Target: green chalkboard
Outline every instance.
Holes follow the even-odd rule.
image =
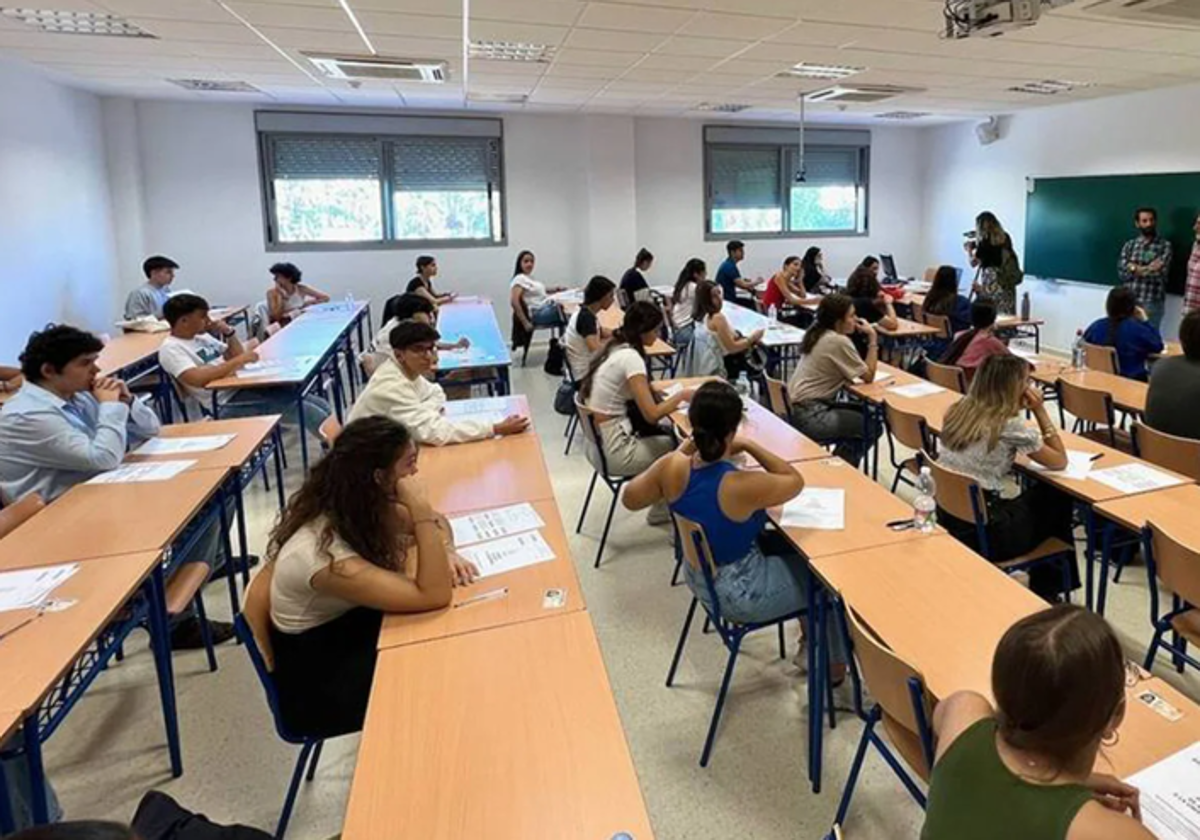
[[[1162,174],[1031,179],[1027,202],[1024,270],[1031,276],[1072,280],[1110,286],[1119,284],[1117,269],[1120,250],[1124,242],[1136,235],[1132,216],[1138,207],[1149,206],[1158,210],[1160,234],[1172,241],[1173,255],[1168,291],[1181,294],[1186,281],[1186,264],[1196,237],[1192,229],[1200,207],[1200,173]]]

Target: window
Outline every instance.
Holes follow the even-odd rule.
[[[501,178],[501,142],[499,121],[286,114],[281,112],[265,112],[258,114],[268,248],[296,250],[356,247],[414,248],[425,245],[502,245],[505,241]],[[399,130],[394,134],[381,133],[380,129]]]
[[[867,231],[867,169],[869,157],[869,132],[810,130],[806,139],[802,179],[797,130],[711,127],[705,128],[706,177],[706,235],[711,239],[723,239],[735,234],[751,237],[792,237],[797,234],[842,235],[864,235]]]

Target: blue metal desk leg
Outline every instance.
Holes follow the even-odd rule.
[[[809,747],[809,775],[813,793],[820,793],[819,758],[819,746],[816,731],[822,726],[819,705],[820,691],[816,689],[817,649],[819,635],[813,632],[813,617],[816,612],[816,582],[811,570],[806,563],[805,570],[807,589],[807,605],[806,613],[809,618],[809,631],[806,635],[806,647],[808,675],[808,725]]]
[[[813,793],[819,793],[821,784],[823,744],[825,688],[828,677],[827,672],[828,652],[822,645],[816,656],[816,672],[808,674],[811,696],[817,707],[810,712],[814,733],[813,749],[814,753]],[[823,587],[814,587],[819,589],[815,596],[816,600],[815,613],[810,613],[809,635],[815,640],[827,641],[823,630],[826,595]]]
[[[227,491],[224,487],[218,495],[217,500],[220,535],[220,546],[225,558],[225,568],[231,602],[232,615],[237,615],[239,611],[239,602],[237,588],[237,562],[233,554],[232,543],[229,536],[229,523],[225,504]]]
[[[46,794],[46,783],[38,721],[38,710],[36,709],[24,719],[22,732],[23,736],[25,758],[29,767],[30,798],[33,823],[37,825],[44,825],[50,821],[48,801]]]
[[[302,461],[302,472],[307,476],[309,465],[307,435],[304,407],[304,396],[303,387],[297,389],[297,396],[296,403],[298,419],[298,424]]]
[[[174,685],[168,623],[166,613],[164,572],[161,564],[156,567],[147,584],[151,643],[159,685],[170,758],[172,777],[179,778],[183,772]]]
[[[276,484],[279,502],[279,508],[282,512],[286,503],[282,454],[283,443],[281,427],[277,424],[273,432],[274,443],[273,454],[276,475]]]
[[[1097,590],[1095,611],[1102,617],[1105,612],[1107,590],[1116,526],[1113,522],[1106,522],[1103,530],[1100,571]]]
[[[502,392],[501,396],[507,396],[511,393],[510,376],[510,370],[508,366],[502,366],[500,369],[500,381]]]
[[[240,471],[233,476],[234,494],[236,509],[241,571],[243,580],[243,586],[248,586],[250,578],[249,573],[248,545],[243,488]]]
[[[9,795],[9,788],[2,761],[0,763],[0,836],[7,836],[15,831],[15,820]]]
[[[1084,511],[1085,533],[1085,548],[1086,580],[1085,587],[1086,607],[1090,610],[1094,610],[1094,580],[1095,572],[1094,568],[1095,556],[1095,516],[1093,508],[1089,505],[1085,505]]]
[[[357,363],[357,357],[353,345],[353,340],[348,334],[346,339],[347,351],[346,359],[347,363],[347,378],[350,394],[350,401],[352,405],[357,399],[356,381]]]

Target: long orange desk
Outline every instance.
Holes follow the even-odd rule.
[[[1148,387],[1147,383],[1107,373],[1086,369],[1075,370],[1068,367],[1057,370],[1051,367],[1035,367],[1031,375],[1034,380],[1049,385],[1054,385],[1059,379],[1084,387],[1109,393],[1116,408],[1136,414],[1143,414],[1145,410]]]

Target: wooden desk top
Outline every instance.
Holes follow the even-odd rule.
[[[875,325],[877,331],[880,336],[893,339],[899,339],[936,337],[942,334],[938,328],[906,319],[898,318],[898,324],[895,330],[889,330]]]
[[[1147,383],[1093,370],[1077,370],[1066,368],[1056,371],[1052,368],[1044,369],[1036,368],[1031,375],[1035,380],[1047,384],[1052,384],[1061,379],[1089,388],[1106,392],[1111,394],[1116,408],[1137,413],[1144,413],[1148,388]]]
[[[105,625],[115,616],[159,561],[160,552],[151,551],[81,561],[79,570],[53,593],[52,598],[77,601],[74,605],[60,612],[46,612],[0,641],[0,671],[5,677],[0,683],[0,708],[14,710],[22,714],[31,712]],[[31,615],[31,610],[0,613],[0,633]],[[21,567],[5,565],[4,572]]]
[[[5,743],[8,739],[17,729],[22,723],[24,717],[24,713],[20,711],[11,709],[0,709],[0,743]]]
[[[879,361],[876,371],[877,379],[867,385],[862,383],[850,385],[848,390],[868,402],[875,404],[882,403],[891,388],[912,384],[923,383],[928,381],[901,369]],[[884,374],[890,374],[888,378],[881,380],[877,378]]]
[[[1015,315],[999,315],[994,323],[997,330],[1009,330],[1029,326],[1035,326],[1039,327],[1045,324],[1045,319],[1030,318],[1025,319]]]
[[[600,326],[609,330],[616,330],[622,326],[624,319],[624,312],[618,304],[614,302],[611,306],[598,314],[597,320]],[[650,347],[646,348],[647,355],[654,357],[675,355],[675,348],[659,337]]]
[[[1141,530],[1150,519],[1161,526],[1176,538],[1200,549],[1200,517],[1196,516],[1200,508],[1200,485],[1186,484],[1132,496],[1106,501],[1097,505],[1096,509],[1102,516],[1132,530]]]
[[[437,327],[445,342],[453,342],[463,335],[470,339],[471,345],[466,351],[444,351],[440,353],[436,367],[439,372],[491,366],[507,366],[511,364],[511,354],[499,328],[494,309],[490,301],[478,299],[457,299],[440,307]]]
[[[342,836],[346,840],[376,840],[403,826],[405,836],[429,840],[553,838],[557,840],[606,840],[623,831],[639,840],[652,839],[652,831],[595,635],[586,611],[380,651]]]
[[[121,370],[131,365],[141,362],[147,358],[156,354],[168,333],[163,331],[155,333],[126,333],[114,336],[106,343],[99,356],[97,363],[101,376],[113,376],[119,374]]]
[[[745,417],[738,431],[738,435],[758,443],[772,453],[788,461],[804,461],[829,457],[829,452],[785,421],[757,402],[749,401],[745,403]],[[691,435],[691,427],[685,409],[672,413],[671,420],[682,435]]]
[[[126,462],[137,462],[184,459],[197,461],[193,469],[238,469],[250,459],[253,454],[270,435],[281,419],[279,415],[267,415],[248,418],[195,422],[167,425],[162,427],[159,437],[170,439],[227,434],[236,434],[235,439],[219,449],[197,453],[162,455],[139,455],[131,453],[126,456]]]
[[[419,457],[419,474],[428,487],[430,502],[435,510],[446,515],[528,501],[550,500],[555,498],[537,435],[532,429],[520,435],[441,447],[422,447]]]
[[[388,615],[384,621],[378,645],[380,650],[534,620],[548,618],[585,609],[584,600],[558,507],[552,498],[531,503],[546,524],[541,533],[556,554],[554,560],[482,579],[468,587],[454,589],[454,603],[503,587],[509,590],[507,597],[470,604],[459,608],[452,606],[436,612],[406,615]],[[563,607],[547,609],[543,605],[544,593],[553,587],[566,590],[566,602]]]
[[[1176,341],[1170,341],[1165,343],[1165,347],[1163,352],[1154,356],[1154,358],[1162,358],[1183,355],[1181,343]]]
[[[192,467],[169,481],[99,485],[78,484],[42,511],[0,540],[0,568],[30,568],[92,558],[146,551],[160,551],[168,546],[222,484],[229,471],[220,469],[197,469]]]
[[[780,523],[782,508],[771,509],[768,513],[801,553],[809,560],[879,546],[890,546],[894,550],[908,551],[908,544],[926,540],[945,532],[939,529],[935,534],[924,534],[911,528],[899,531],[888,528],[886,523],[912,519],[913,507],[841,459],[828,457],[822,460],[807,461],[794,464],[803,477],[806,488],[842,488],[845,492],[845,529],[838,531],[783,527]]]

